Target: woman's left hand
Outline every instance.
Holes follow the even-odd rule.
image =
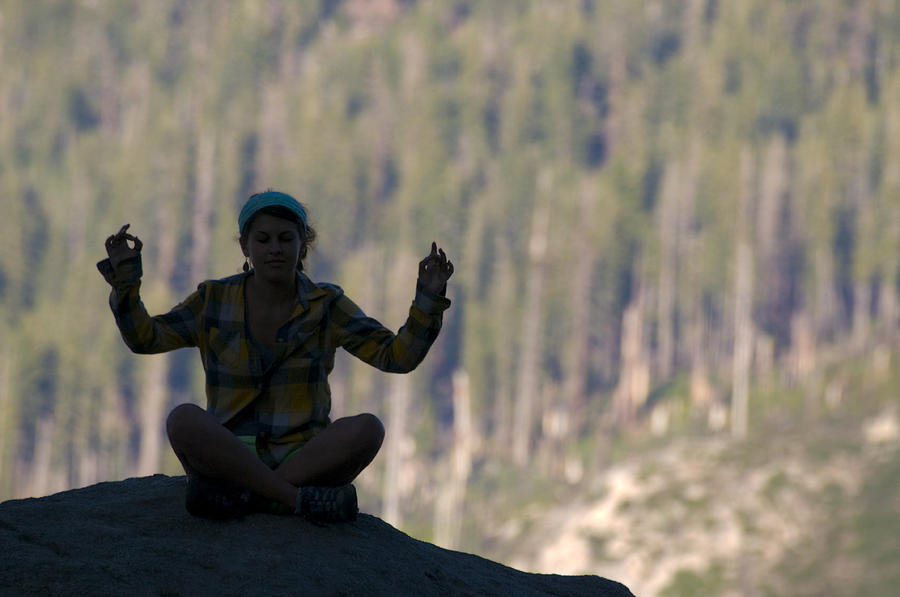
[[[448,260],[444,250],[438,248],[434,241],[432,245],[431,253],[422,260],[419,264],[418,281],[430,291],[434,293],[440,293],[444,288],[449,278],[453,275],[454,269],[452,262]]]

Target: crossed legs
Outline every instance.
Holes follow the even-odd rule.
[[[297,488],[305,485],[336,486],[350,483],[374,458],[381,446],[384,436],[384,429],[379,419],[370,413],[338,419],[320,432],[277,469],[271,470],[233,434],[207,412],[194,404],[182,404],[173,409],[167,420],[167,433],[173,449],[188,476],[199,475],[238,483],[256,493],[278,501],[293,508],[297,494]]]

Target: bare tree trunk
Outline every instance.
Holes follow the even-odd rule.
[[[80,263],[84,256],[85,240],[88,219],[90,211],[87,204],[86,196],[89,191],[86,187],[83,173],[81,168],[72,168],[72,174],[73,182],[70,194],[71,208],[68,212],[67,251],[68,257],[72,263]]]
[[[451,457],[451,469],[444,488],[440,493],[436,503],[434,529],[435,543],[449,549],[456,549],[460,542],[466,487],[471,470],[475,439],[473,429],[469,375],[463,370],[458,370],[453,374],[454,440]]]
[[[781,256],[789,247],[789,241],[785,242],[782,226],[785,198],[788,186],[788,151],[786,141],[782,135],[774,135],[766,146],[760,173],[760,183],[755,222],[755,237],[750,234],[746,237],[753,246],[753,250],[759,269],[767,274],[760,277],[758,292],[762,305],[760,322],[764,329],[774,330],[785,329],[789,326],[789,315],[794,306],[789,303],[791,272],[784,269]],[[749,210],[745,206],[744,215],[750,224]],[[754,202],[748,200],[747,207]]]
[[[695,356],[691,367],[690,388],[691,404],[696,408],[708,408],[712,402],[714,397],[714,391],[710,383],[706,367],[704,362],[701,356]]]
[[[680,196],[678,165],[673,159],[665,167],[659,211],[659,232],[661,248],[659,267],[659,287],[657,305],[657,332],[656,373],[660,380],[667,380],[671,377],[675,351],[674,328],[676,277],[678,266],[678,240],[680,223],[679,194]]]
[[[690,356],[690,395],[692,408],[704,410],[710,407],[714,398],[714,391],[709,380],[707,357],[706,351],[709,350],[707,334],[705,330],[705,315],[701,302],[698,298],[688,308],[691,315],[687,327],[687,351]]]
[[[593,285],[593,272],[596,261],[596,255],[591,239],[591,233],[594,223],[594,189],[586,184],[581,190],[580,201],[580,217],[574,235],[574,257],[571,299],[571,335],[569,361],[563,393],[565,400],[563,433],[570,437],[579,432],[582,425],[587,404],[587,382],[589,359],[591,326],[589,326]]]
[[[859,280],[854,284],[853,295],[852,343],[857,350],[863,349],[868,339],[870,330],[870,324],[871,286],[867,280]]]
[[[11,405],[11,395],[12,357],[10,351],[3,349],[0,353],[0,415],[0,450],[0,496],[12,496],[15,489],[15,478],[7,471],[13,471],[15,460],[15,443],[17,439],[13,421],[16,417]]]
[[[32,471],[29,489],[29,495],[33,497],[39,497],[47,494],[51,481],[51,459],[56,437],[56,417],[52,414],[40,418],[37,422],[36,428],[35,449],[32,465]]]
[[[140,405],[141,429],[139,450],[138,454],[136,472],[137,476],[147,476],[158,472],[161,459],[162,443],[163,411],[165,407],[167,393],[168,355],[150,355],[143,358],[149,360],[144,369],[144,380]]]
[[[879,290],[878,307],[878,318],[880,323],[880,327],[889,335],[897,328],[898,322],[898,316],[900,316],[900,304],[898,304],[897,287],[896,277],[888,276],[882,283]]]
[[[787,189],[788,177],[786,166],[788,157],[786,140],[780,134],[771,138],[765,150],[765,162],[761,175],[759,200],[757,209],[756,236],[756,245],[761,266],[767,272],[774,266],[775,257],[782,247],[780,227],[783,201]]]
[[[759,333],[755,339],[753,350],[753,374],[755,381],[759,386],[767,388],[771,387],[775,365],[775,342],[773,337],[767,334]]]
[[[848,45],[848,60],[851,76],[857,80],[862,79],[865,75],[869,41],[869,37],[872,28],[871,9],[868,2],[858,2],[853,5],[850,21],[850,27]]]
[[[692,367],[696,358],[703,359],[704,353],[702,349],[704,316],[702,308],[700,264],[702,260],[698,248],[701,244],[695,241],[696,198],[701,158],[701,149],[698,137],[694,136],[689,143],[685,160],[681,170],[679,189],[678,232],[676,247],[677,265],[680,278],[676,281],[671,333],[674,339],[670,364],[670,376],[675,374],[679,367],[679,346],[685,345],[681,350]],[[689,331],[680,337],[676,332],[679,327],[688,330],[693,329],[696,333],[692,339]],[[685,318],[683,325],[679,326],[683,313]],[[690,346],[692,341],[696,343],[697,350]],[[689,319],[693,314],[693,322]]]
[[[608,152],[612,156],[621,139],[625,136],[625,128],[626,118],[625,111],[627,103],[627,87],[628,79],[624,43],[617,38],[613,43],[613,47],[610,51],[609,68],[609,115],[605,123]]]
[[[751,316],[752,280],[752,257],[749,243],[742,242],[738,244],[736,260],[735,305],[735,338],[732,375],[732,436],[738,439],[746,437],[747,425],[749,376],[753,334]]]
[[[828,247],[822,246],[817,249],[814,258],[816,290],[816,296],[814,306],[815,330],[825,338],[832,332],[838,329],[840,316],[839,301],[835,288],[835,283],[834,261]]]
[[[690,141],[683,157],[672,159],[666,164],[663,178],[661,200],[658,215],[660,250],[657,310],[657,345],[654,361],[655,376],[661,381],[668,381],[674,374],[678,361],[677,348],[679,341],[676,335],[679,312],[679,290],[687,284],[684,278],[687,272],[688,286],[690,279],[690,256],[684,255],[688,250],[694,214],[694,196],[696,192],[699,147],[697,141]]]
[[[685,37],[685,47],[690,56],[693,57],[701,46],[702,40],[702,28],[703,12],[707,3],[705,0],[688,0],[683,12]]]
[[[196,182],[192,223],[192,239],[193,243],[191,259],[190,280],[198,282],[206,278],[209,270],[214,184],[214,168],[215,134],[206,132],[201,132],[198,137],[196,172]]]
[[[415,442],[410,430],[410,415],[412,387],[409,375],[392,375],[388,382],[386,434],[386,458],[382,493],[383,499],[383,514],[385,521],[394,526],[401,526],[403,521],[401,500],[410,493],[417,483],[415,467],[410,464],[415,455]],[[408,289],[416,271],[417,259],[406,253],[402,253],[396,257],[388,274],[388,288],[397,290],[387,295],[390,326],[403,319],[403,314],[408,304]]]
[[[753,160],[748,149],[741,155],[741,186],[739,190],[736,229],[737,244],[735,258],[734,346],[732,360],[732,382],[731,427],[732,436],[737,439],[743,439],[747,433],[747,425],[749,377],[753,340],[752,318],[753,274],[753,258],[746,228],[748,221],[747,209],[752,195]]]
[[[408,418],[411,390],[409,378],[403,375],[391,377],[388,387],[388,413],[386,441],[386,456],[383,489],[383,519],[395,527],[401,526],[403,521],[400,506],[401,499],[411,485],[409,471],[403,464],[413,455],[414,450],[413,441],[408,432],[409,422]]]
[[[159,471],[164,443],[163,418],[168,399],[169,355],[152,355],[145,358],[142,369],[143,381],[141,388],[140,409],[140,442],[137,455],[136,474],[143,477]],[[162,304],[170,297],[167,288],[174,271],[177,246],[177,224],[172,210],[166,208],[164,202],[160,201],[157,213],[157,263],[152,279],[148,280],[149,296],[153,304]],[[205,260],[209,259],[209,229],[204,229],[205,246],[195,247],[195,254],[192,263],[192,276],[207,269],[206,261],[196,260],[196,253],[206,253]],[[209,197],[203,209],[211,209],[211,188],[200,188],[211,184],[211,180],[200,183],[200,176],[211,177],[212,164],[198,162],[199,167],[209,170],[205,175],[198,172],[198,197],[202,193]],[[192,226],[195,240],[198,230],[202,229],[202,216],[197,216],[196,211]],[[211,160],[211,148],[206,148],[204,160]]]
[[[635,421],[638,408],[642,405],[648,396],[650,384],[650,368],[644,349],[643,311],[644,311],[643,291],[639,290],[638,295],[627,307],[623,315],[620,351],[620,378],[613,395],[613,409],[617,423],[629,426]]]
[[[495,329],[496,341],[495,347],[496,363],[496,393],[494,397],[493,422],[493,446],[499,453],[509,455],[512,438],[512,405],[514,388],[513,375],[514,368],[513,345],[513,326],[509,323],[511,319],[508,314],[513,313],[513,306],[516,296],[515,289],[514,270],[507,245],[498,239],[496,243],[497,258],[495,270],[497,280],[493,288],[491,303],[498,316],[499,323]]]
[[[704,309],[701,296],[702,290],[699,274],[696,273],[697,261],[700,255],[688,255],[687,261],[691,270],[690,277],[692,289],[688,296],[692,298],[686,306],[687,320],[685,324],[685,351],[688,356],[690,367],[690,395],[692,408],[704,411],[711,406],[714,398],[714,391],[709,378],[709,355],[718,352],[710,345],[710,335],[707,330],[707,314]]]
[[[515,412],[515,425],[513,431],[513,457],[516,464],[523,466],[529,461],[534,423],[534,412],[540,378],[541,336],[543,332],[543,319],[541,315],[544,296],[543,290],[546,271],[550,215],[550,173],[544,172],[539,175],[538,190],[529,244],[529,266],[526,270],[528,277],[526,284],[525,309],[523,315],[521,356],[517,378]]]
[[[489,406],[484,402],[487,397],[484,388],[491,376],[489,369],[492,364],[496,367],[499,356],[498,351],[484,344],[484,328],[496,321],[496,313],[487,313],[483,303],[490,305],[489,297],[482,301],[476,297],[486,295],[492,281],[497,279],[493,276],[484,276],[480,267],[471,267],[462,272],[462,278],[459,283],[465,301],[461,355],[461,364],[467,375],[479,380],[478,385],[482,386],[478,401],[472,408],[479,413],[478,420],[483,421],[487,419],[486,412]],[[487,243],[491,242],[492,235],[485,235],[485,224],[490,220],[488,212],[490,195],[483,195],[473,199],[463,250],[464,263],[483,263]],[[491,336],[501,346],[505,346],[495,331]],[[478,433],[485,432],[481,428]]]
[[[283,90],[278,86],[273,84],[264,86],[260,97],[261,107],[259,114],[260,120],[259,124],[260,138],[265,141],[259,147],[257,170],[260,179],[254,183],[260,186],[258,192],[269,186],[278,179],[276,166],[282,162],[282,157],[288,153],[288,139],[286,127],[287,122],[287,108]]]
[[[97,483],[101,481],[99,466],[99,459],[96,452],[83,446],[83,448],[77,455],[78,462],[77,463],[78,468],[77,472],[78,484],[79,487],[85,487]]]

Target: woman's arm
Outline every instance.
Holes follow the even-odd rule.
[[[140,298],[140,288],[142,272],[141,250],[144,245],[138,238],[127,233],[128,224],[106,240],[107,258],[96,265],[112,288],[109,299],[109,303],[115,317],[116,323],[125,342],[133,352],[145,354],[164,352],[197,344],[196,323],[204,301],[202,294],[203,286],[180,304],[164,315],[150,317]],[[133,247],[128,245],[129,240],[133,243]]]
[[[442,313],[451,305],[445,295],[447,281],[453,272],[453,265],[433,242],[431,253],[420,262],[415,298],[410,308],[408,319],[402,328],[395,334],[374,319],[367,316],[352,300],[342,294],[335,302],[331,311],[331,325],[338,344],[359,358],[383,371],[401,373],[413,371],[424,358],[438,335],[442,325]]]

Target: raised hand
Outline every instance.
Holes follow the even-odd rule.
[[[430,254],[423,259],[419,264],[418,278],[420,283],[432,292],[437,293],[441,292],[454,271],[453,263],[448,260],[444,250],[438,248],[435,242],[433,242]]]
[[[130,224],[125,224],[117,233],[110,236],[106,239],[105,245],[111,264],[114,269],[124,260],[139,254],[143,245],[139,238],[127,233]],[[133,247],[129,246],[128,241],[132,241]]]

